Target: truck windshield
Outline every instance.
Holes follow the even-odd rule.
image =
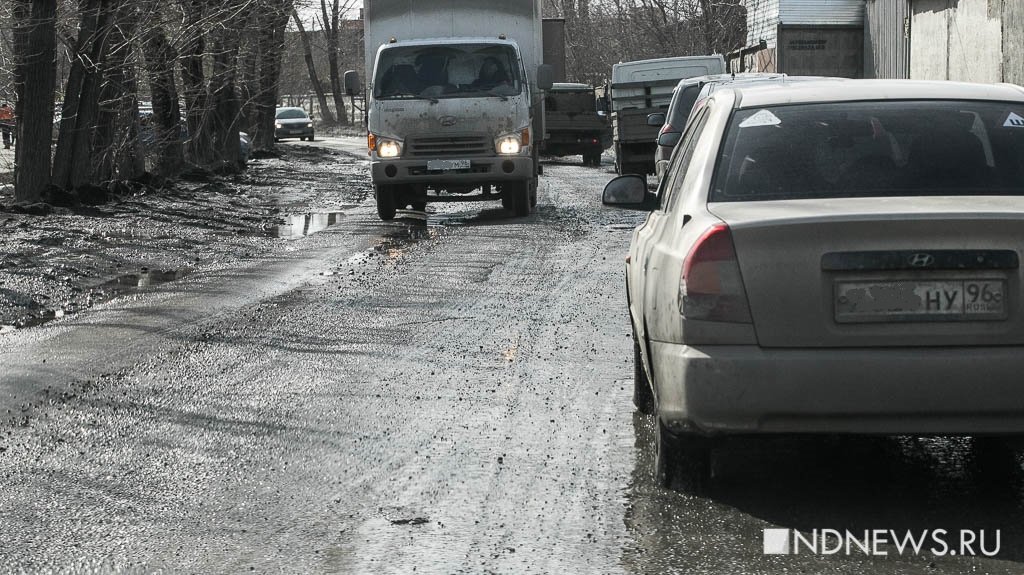
[[[436,99],[491,96],[504,97],[516,95],[522,92],[522,79],[516,51],[509,45],[464,44],[456,45],[405,46],[385,49],[379,57],[373,91],[375,99]]]
[[[978,101],[893,101],[793,105],[739,110],[733,115],[719,160],[715,185],[709,200],[713,202],[774,200],[783,199],[946,195],[1024,195],[1024,104]]]

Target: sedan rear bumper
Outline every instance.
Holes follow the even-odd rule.
[[[791,433],[832,433],[934,435],[1024,434],[1024,347],[840,349],[766,349],[755,346],[690,346],[651,342],[660,416],[672,429],[706,434]]]

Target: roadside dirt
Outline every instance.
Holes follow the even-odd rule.
[[[28,215],[13,206],[13,188],[0,186],[0,334],[79,312],[121,294],[176,280],[199,271],[216,269],[223,264],[261,257],[287,239],[311,234],[337,222],[343,210],[364,200],[370,191],[365,181],[363,163],[326,148],[282,146],[279,157],[254,160],[243,175],[198,182],[177,182],[172,188],[159,190],[140,188],[134,193],[95,207],[68,208],[39,205],[49,215]]]

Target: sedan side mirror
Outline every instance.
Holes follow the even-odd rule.
[[[630,174],[617,177],[609,182],[604,188],[602,201],[603,205],[627,209],[650,211],[658,206],[657,196],[648,190],[646,177]]]
[[[345,71],[344,78],[344,85],[347,96],[354,96],[361,92],[362,90],[361,84],[358,72],[353,70]]]
[[[666,117],[666,113],[652,113],[647,116],[647,125],[660,127],[665,124]]]
[[[681,132],[667,132],[659,135],[657,142],[659,146],[668,147],[675,147],[678,143],[681,137]]]

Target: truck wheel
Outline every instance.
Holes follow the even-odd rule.
[[[696,495],[704,494],[708,489],[711,477],[711,450],[709,445],[700,439],[681,438],[671,433],[658,417],[656,423],[656,437],[655,478],[660,487],[671,488],[678,486],[685,492]]]
[[[640,344],[634,332],[633,338],[634,346],[634,392],[633,401],[635,406],[640,413],[647,415],[652,415],[656,412],[655,401],[650,382],[643,367]]]
[[[539,178],[534,178],[530,184],[530,205],[531,209],[536,207],[538,198]]]
[[[512,197],[506,194],[501,197],[502,208],[511,211],[514,209],[514,202]]]
[[[394,219],[396,213],[395,192],[392,186],[379,185],[375,187],[375,196],[377,207],[377,212],[381,220],[388,221]]]

